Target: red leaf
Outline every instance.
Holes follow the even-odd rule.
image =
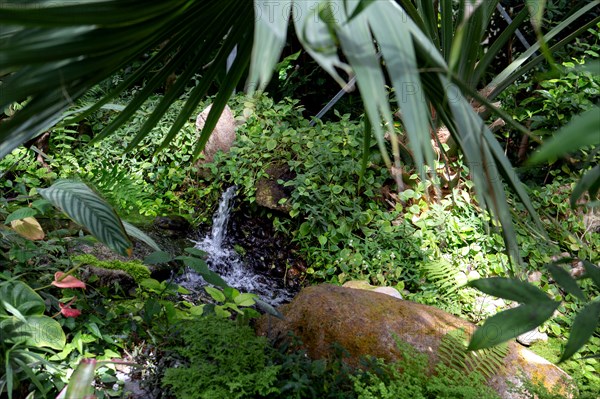
[[[78,309],[74,309],[70,307],[71,301],[67,304],[59,303],[59,307],[61,308],[61,314],[66,317],[74,318],[80,316],[82,312]]]
[[[55,273],[55,279],[51,284],[59,288],[79,288],[86,289],[85,283],[78,279],[70,275],[66,276],[67,277],[62,278],[65,273],[59,271]]]
[[[60,311],[63,316],[68,317],[74,318],[80,316],[78,315],[82,315],[80,310],[71,308],[71,305],[76,301],[77,297],[72,298],[68,303],[64,304],[60,302],[59,303]]]

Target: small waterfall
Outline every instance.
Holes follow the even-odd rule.
[[[214,215],[211,232],[202,239],[195,242],[195,247],[207,253],[207,263],[210,269],[216,272],[231,286],[242,292],[248,292],[256,294],[267,303],[276,306],[291,300],[291,294],[281,287],[278,283],[267,276],[261,275],[256,273],[245,265],[239,254],[234,251],[226,242],[227,234],[227,228],[236,193],[237,187],[231,186],[222,195],[218,209]],[[196,289],[200,286],[206,285],[202,277],[191,271],[186,274],[185,281],[179,282],[188,289]]]

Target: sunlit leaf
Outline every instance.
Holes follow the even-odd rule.
[[[243,307],[252,306],[256,303],[255,301],[256,295],[249,293],[243,293],[238,295],[234,298],[234,302],[239,306],[245,306]]]
[[[12,229],[16,231],[20,235],[25,238],[31,240],[41,240],[45,238],[44,232],[40,224],[35,218],[31,217],[27,217],[25,218],[11,221],[11,225]]]
[[[580,310],[575,319],[571,328],[568,341],[559,362],[565,361],[574,355],[589,339],[598,327],[600,327],[600,301],[595,301],[590,303]]]
[[[287,29],[290,13],[293,7],[270,1],[254,0],[254,6],[255,14],[254,47],[252,52],[250,74],[249,72],[247,87],[251,94],[257,86],[260,91],[264,89],[272,77],[275,64],[278,62],[287,36]]]
[[[9,339],[14,343],[23,343],[32,347],[44,347],[58,350],[62,350],[66,342],[66,337],[60,324],[55,320],[47,316],[41,315],[36,315],[32,316],[27,316],[27,322],[24,323],[14,316],[3,318],[0,322],[0,330],[11,329],[10,338],[5,337],[2,339]]]
[[[224,293],[220,290],[213,287],[207,286],[203,288],[205,289],[205,290],[215,301],[220,302],[225,302],[226,299]]]
[[[518,336],[535,328],[551,317],[553,313],[560,303],[552,301],[546,301],[542,302],[521,305],[516,308],[503,311],[487,319],[482,326],[477,328],[472,337],[467,350],[477,350],[491,347],[502,343]]]

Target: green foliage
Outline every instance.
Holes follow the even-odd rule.
[[[52,318],[44,315],[46,308],[43,298],[24,282],[7,280],[0,282],[0,332],[2,339],[0,345],[0,355],[4,361],[0,364],[0,393],[6,392],[9,399],[13,399],[14,391],[22,385],[28,390],[27,383],[31,383],[42,393],[46,393],[47,389],[42,385],[43,376],[37,374],[49,363],[39,354],[45,352],[43,348],[62,349],[66,342],[66,337],[60,324]],[[4,280],[6,276],[0,275]]]
[[[235,312],[235,319],[240,325],[248,324],[250,319],[260,317],[259,313],[250,307],[255,305],[257,297],[255,294],[247,293],[241,293],[236,289],[229,287],[224,288],[221,290],[207,285],[204,289],[216,303],[214,304],[204,304],[190,308],[191,315],[205,316],[209,316],[213,315],[220,318],[232,318],[232,311]]]
[[[353,377],[355,390],[359,399],[373,399],[380,398],[384,399],[409,398],[427,399],[442,398],[448,399],[461,398],[486,398],[491,399],[500,397],[493,390],[485,385],[485,380],[482,375],[475,371],[467,372],[463,369],[459,369],[440,363],[436,364],[434,374],[430,376],[429,365],[427,356],[417,352],[407,344],[398,343],[398,347],[402,354],[402,360],[392,364],[386,364],[380,361],[376,363],[378,367],[376,372],[368,370]]]
[[[570,375],[577,386],[579,393],[578,399],[596,399],[598,391],[600,388],[600,365],[596,358],[588,358],[586,359],[570,359],[561,363],[560,367]],[[558,362],[564,347],[564,339],[560,338],[551,338],[546,342],[539,342],[532,345],[531,350],[548,360],[552,362]],[[593,337],[587,345],[589,355],[597,354],[600,347],[600,337]],[[531,390],[537,393],[535,388]]]
[[[73,257],[73,261],[77,264],[82,265],[88,265],[100,268],[114,270],[122,270],[132,277],[138,284],[144,279],[150,278],[150,272],[147,266],[144,265],[141,261],[135,260],[125,262],[117,260],[103,261],[92,255],[86,254]]]
[[[166,372],[162,382],[179,399],[217,398],[228,399],[252,398],[277,392],[276,383],[279,366],[269,365],[267,354],[269,350],[266,338],[256,337],[250,327],[237,325],[225,319],[212,317],[204,317],[187,321],[183,324],[181,333],[182,345],[175,350],[186,360],[186,364],[176,368],[170,368]]]

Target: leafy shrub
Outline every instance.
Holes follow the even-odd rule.
[[[279,367],[268,363],[268,345],[265,338],[256,337],[250,327],[237,325],[225,319],[210,317],[205,317],[187,321],[183,324],[181,335],[184,344],[175,350],[186,359],[187,364],[167,370],[163,379],[163,384],[169,387],[175,396],[181,399],[217,398],[228,399],[251,398],[276,392],[275,384]]]

